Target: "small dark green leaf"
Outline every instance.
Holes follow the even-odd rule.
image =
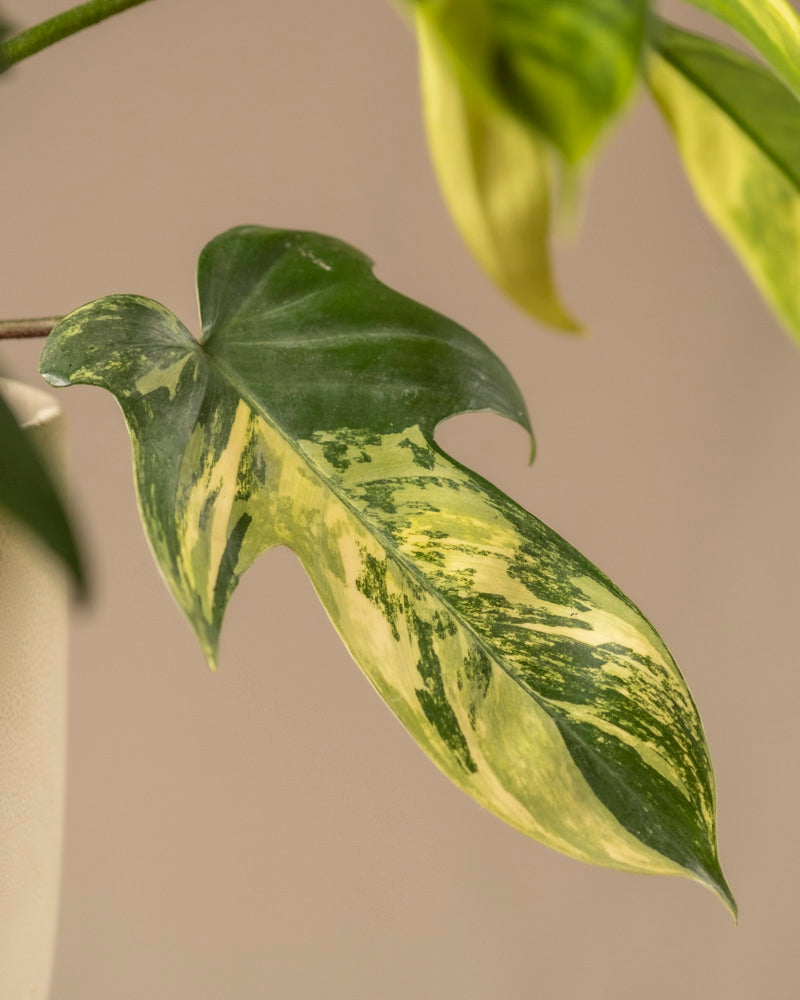
[[[477,87],[556,146],[569,161],[584,156],[624,105],[633,86],[641,60],[648,6],[647,0],[418,0],[412,3],[418,24],[423,21],[438,33],[473,86]]]
[[[82,563],[73,532],[58,490],[38,453],[23,429],[19,427],[5,400],[0,394],[0,505],[30,528],[67,566],[81,589],[85,588],[85,578]]]
[[[44,350],[41,369],[52,384],[96,383],[116,394],[132,434],[140,506],[150,541],[165,578],[214,664],[223,613],[240,576],[265,549],[284,543],[298,555],[339,633],[370,681],[422,748],[453,781],[497,815],[524,832],[577,858],[629,870],[683,875],[707,884],[735,911],[716,855],[713,776],[700,721],[682,676],[653,627],[610,581],[560,537],[483,479],[448,458],[433,440],[436,423],[454,413],[487,408],[529,427],[524,405],[511,375],[488,348],[466,330],[380,284],[363,254],[338,241],[309,233],[242,227],[219,236],[201,254],[198,285],[204,336],[199,344],[164,306],[136,296],[108,296],[78,310],[57,325]]]

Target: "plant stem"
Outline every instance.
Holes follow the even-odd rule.
[[[90,0],[70,9],[24,31],[0,44],[0,63],[4,68],[13,65],[64,38],[126,9],[144,2],[144,0]]]
[[[0,340],[10,339],[43,338],[49,335],[55,325],[63,317],[57,317],[11,320],[0,320]]]

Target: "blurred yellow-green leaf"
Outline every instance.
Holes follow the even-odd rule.
[[[423,23],[438,34],[466,74],[501,105],[553,144],[568,161],[576,161],[587,153],[627,100],[639,69],[643,47],[648,6],[646,0],[418,0],[412,3],[418,29]]]
[[[649,85],[673,133],[691,183],[706,213],[731,245],[768,302],[794,337],[800,338],[800,101],[767,67],[716,42],[660,22],[653,36],[647,73]]]
[[[585,158],[627,101],[640,67],[648,13],[648,0],[406,0],[418,33],[424,113],[431,153],[444,196],[459,231],[483,268],[505,293],[538,320],[564,330],[578,330],[578,325],[561,302],[553,281],[550,254],[553,174]]]
[[[21,522],[57,556],[71,573],[81,592],[85,592],[86,578],[80,551],[62,498],[51,473],[25,430],[18,424],[15,416],[5,399],[0,394],[0,507]]]
[[[713,15],[733,28],[757,50],[784,81],[800,94],[800,20],[791,5],[783,0],[689,0],[687,1]]]
[[[431,154],[446,203],[463,238],[484,270],[519,305],[541,321],[568,331],[579,327],[562,304],[553,283],[550,259],[551,167],[547,144],[459,73],[438,32],[424,16],[418,16],[421,82],[426,126]]]

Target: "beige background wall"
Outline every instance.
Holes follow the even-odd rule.
[[[528,469],[524,435],[497,418],[462,418],[442,428],[439,440],[578,545],[642,606],[671,645],[700,706],[716,767],[722,859],[742,910],[738,929],[711,894],[688,882],[620,874],[578,864],[521,837],[448,785],[390,716],[344,652],[292,556],[273,551],[247,577],[229,610],[219,674],[212,676],[163,586],[138,528],[126,436],[115,403],[98,389],[60,392],[71,427],[72,484],[94,570],[95,600],[74,615],[69,774],[64,893],[53,1000],[129,1000],[491,998],[775,998],[800,997],[797,959],[797,774],[800,359],[696,210],[657,116],[645,101],[608,143],[592,181],[580,241],[561,256],[564,293],[594,334],[578,343],[535,327],[496,294],[463,250],[440,204],[420,134],[413,39],[387,2],[153,1],[23,64],[0,87],[2,134],[2,311],[6,316],[60,313],[107,292],[135,291],[160,299],[194,327],[193,261],[205,240],[232,224],[248,222],[330,231],[372,254],[380,278],[460,321],[487,340],[514,371],[528,400],[539,443],[539,459]],[[56,0],[3,0],[2,8],[24,25],[59,10]],[[34,380],[36,346],[13,345],[0,352],[2,368]]]

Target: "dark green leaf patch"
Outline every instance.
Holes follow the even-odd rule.
[[[457,761],[469,772],[477,772],[477,767],[470,753],[469,747],[454,711],[448,699],[442,676],[442,666],[436,653],[433,641],[434,626],[414,613],[411,619],[411,628],[419,647],[420,658],[417,665],[417,669],[424,682],[424,688],[418,689],[416,693],[425,715],[438,732],[444,743],[450,750]]]

